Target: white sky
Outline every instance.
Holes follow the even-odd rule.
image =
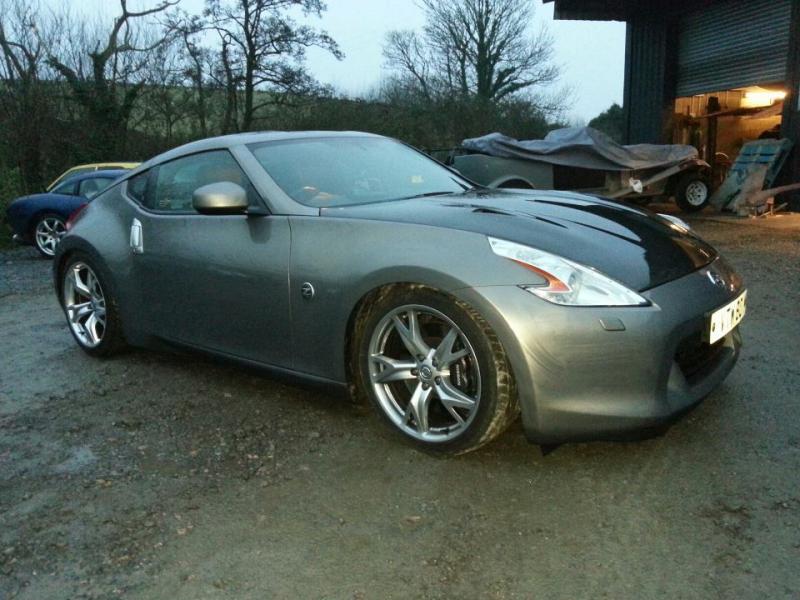
[[[313,49],[308,53],[308,67],[318,79],[348,93],[355,94],[368,90],[381,78],[383,67],[382,46],[387,32],[394,29],[419,29],[424,23],[424,15],[413,0],[327,0],[328,8],[321,19],[309,18],[309,24],[326,29],[339,44],[346,56],[342,61],[335,60],[329,54]],[[535,15],[532,31],[545,24],[555,39],[556,62],[562,67],[562,78],[555,88],[568,87],[573,91],[573,103],[568,115],[571,119],[588,121],[615,102],[622,104],[624,63],[625,26],[621,23],[554,21],[552,4],[542,4],[540,0],[532,0],[535,4]],[[68,3],[73,11],[89,15],[114,14],[117,7],[116,0],[72,0]],[[204,0],[181,0],[181,7],[189,13],[200,13]],[[138,7],[155,5],[157,0],[133,0],[130,5]],[[62,0],[42,0],[47,4],[57,5]]]

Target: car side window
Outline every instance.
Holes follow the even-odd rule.
[[[159,211],[185,213],[194,211],[192,204],[193,192],[198,188],[212,183],[225,182],[236,183],[246,190],[251,204],[257,203],[255,190],[246,175],[231,154],[226,150],[216,150],[197,154],[181,158],[162,164],[155,168],[151,186],[147,186],[142,203],[145,207]]]
[[[109,178],[94,178],[81,181],[79,191],[79,195],[89,198],[93,197],[108,186],[114,179]]]
[[[56,194],[73,195],[77,195],[78,182],[73,181],[65,181],[57,186],[50,192]]]
[[[127,181],[127,194],[138,203],[143,204],[145,203],[145,198],[147,190],[147,186],[150,174],[150,171],[146,171],[131,178]]]

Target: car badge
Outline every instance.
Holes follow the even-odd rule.
[[[709,270],[707,273],[709,279],[713,285],[724,288],[727,287],[726,283],[722,277],[717,273],[713,271]]]
[[[309,282],[304,282],[301,287],[301,295],[305,300],[310,300],[314,297],[315,293],[315,289],[313,285]]]

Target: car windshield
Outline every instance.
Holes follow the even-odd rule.
[[[52,193],[57,194],[71,195],[75,195],[77,192],[78,183],[74,181],[70,180],[66,180],[51,190]]]
[[[97,195],[115,180],[112,178],[92,178],[83,181],[81,188],[81,192],[86,198],[91,199]]]
[[[249,146],[257,160],[282,190],[295,200],[305,205],[315,207],[342,206],[429,196],[460,193],[470,188],[470,183],[424,155],[396,141],[384,138],[358,137],[329,137],[268,142]]]
[[[94,167],[73,167],[64,173],[49,186],[51,190],[62,183],[75,177],[82,174],[94,171]]]

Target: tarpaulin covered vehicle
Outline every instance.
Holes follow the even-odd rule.
[[[600,195],[608,198],[644,201],[673,198],[684,211],[698,211],[706,206],[710,197],[710,166],[700,158],[695,147],[683,145],[620,145],[598,130],[584,127],[554,130],[542,140],[522,141],[497,133],[465,140],[458,151],[449,156],[447,162],[464,175],[476,182],[491,188],[521,188],[571,190]]]

